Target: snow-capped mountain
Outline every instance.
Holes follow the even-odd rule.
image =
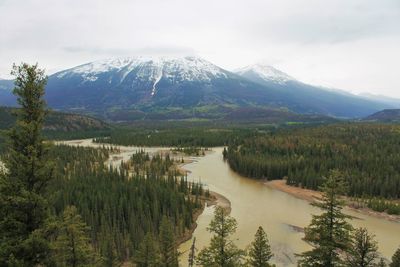
[[[175,84],[185,82],[209,82],[214,79],[223,78],[227,78],[227,72],[209,62],[197,57],[129,57],[125,58],[120,58],[104,60],[89,63],[67,70],[57,73],[55,77],[60,78],[81,77],[84,82],[93,82],[100,78],[102,75],[107,74],[109,77],[108,83],[113,84],[122,84],[128,78],[130,74],[134,74],[138,83],[153,83],[151,90],[151,95],[155,95],[157,90],[156,85],[162,80],[168,80],[171,84]]]
[[[287,74],[273,67],[268,65],[258,64],[253,64],[255,65],[250,65],[243,68],[240,68],[234,71],[236,73],[241,76],[250,78],[251,79],[260,79],[266,81],[268,81],[280,84],[284,84],[289,81],[293,81],[296,80]]]
[[[391,107],[382,103],[353,96],[326,90],[299,82],[288,75],[272,67],[258,64],[243,68],[234,73],[221,68],[199,57],[128,57],[103,60],[88,63],[50,75],[46,89],[46,100],[50,107],[62,110],[72,110],[92,113],[105,116],[109,118],[109,114],[122,113],[129,117],[134,113],[147,114],[153,113],[162,114],[170,112],[181,112],[185,118],[203,112],[216,117],[228,110],[239,108],[269,107],[278,108],[284,107],[294,112],[301,113],[321,114],[342,117],[362,117],[382,109]],[[10,81],[4,82],[0,80],[0,86],[5,84],[5,89],[0,91],[0,104],[10,105],[10,100],[15,102],[15,98],[11,98]]]
[[[243,97],[239,95],[246,91],[251,101],[258,99],[254,92],[259,92],[258,96],[264,91],[262,86],[253,83],[198,57],[130,57],[98,61],[78,66],[55,74],[49,77],[47,92],[48,101],[59,108],[90,109],[124,108],[157,106],[168,107],[184,107],[208,104],[235,103]],[[60,98],[61,94],[67,97]]]

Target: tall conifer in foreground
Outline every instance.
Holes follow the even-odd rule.
[[[353,236],[351,243],[351,246],[348,252],[347,263],[349,267],[361,267],[376,266],[379,260],[378,246],[375,240],[373,235],[369,234],[366,228],[359,228],[354,231]]]
[[[250,258],[249,261],[249,265],[253,267],[267,267],[271,266],[269,262],[273,255],[271,251],[271,248],[266,234],[262,227],[260,226],[257,231],[255,235],[255,238],[251,245],[249,253]]]
[[[88,235],[89,228],[83,221],[81,217],[78,213],[76,207],[72,206],[67,206],[64,210],[58,236],[54,243],[55,254],[56,258],[57,266],[67,266],[74,267],[91,265],[95,265],[98,259],[90,243],[90,239]]]
[[[207,229],[210,232],[215,234],[211,239],[209,247],[204,248],[199,254],[197,258],[197,263],[202,266],[229,267],[240,266],[243,257],[245,253],[236,246],[231,239],[231,235],[235,233],[237,227],[237,223],[235,219],[229,216],[223,208],[217,206],[214,212],[214,217]]]
[[[351,218],[341,212],[345,203],[339,198],[346,193],[346,186],[343,180],[342,174],[337,170],[332,170],[322,186],[321,189],[323,196],[320,202],[313,204],[323,210],[322,215],[313,215],[312,222],[305,230],[305,241],[312,245],[313,249],[301,254],[300,266],[325,267],[333,267],[342,264],[341,253],[347,251],[350,245],[352,226],[345,220]]]
[[[42,130],[45,113],[44,89],[47,79],[43,70],[39,69],[37,65],[22,64],[18,66],[14,65],[12,73],[15,77],[15,87],[13,92],[18,98],[18,103],[21,108],[17,112],[17,120],[15,125],[9,133],[9,146],[8,153],[4,160],[7,172],[1,176],[0,187],[0,266],[34,266],[43,262],[50,251],[48,242],[41,233],[48,215],[48,204],[44,196],[49,181],[52,177],[52,166],[46,159],[47,150],[43,141]]]

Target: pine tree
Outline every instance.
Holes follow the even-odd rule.
[[[169,219],[165,216],[163,216],[160,226],[159,235],[159,239],[161,258],[161,266],[166,267],[178,267],[178,257],[177,246],[174,233],[173,226]]]
[[[159,258],[159,251],[156,243],[154,239],[152,234],[150,232],[145,235],[145,236],[139,247],[139,249],[135,258],[135,263],[136,263],[138,267],[155,267],[159,266],[160,263]]]
[[[73,267],[84,266],[91,264],[95,264],[97,259],[94,250],[89,241],[87,234],[89,227],[82,221],[81,217],[78,213],[76,207],[72,206],[67,206],[64,211],[59,234],[54,242],[55,256],[56,257],[58,266],[69,266]]]
[[[392,267],[400,267],[400,247],[399,250],[398,248],[392,257],[392,261],[389,266]]]
[[[363,228],[359,228],[354,231],[350,249],[349,250],[347,259],[347,263],[349,267],[362,267],[375,266],[377,261],[379,258],[377,242],[374,240],[374,236],[368,233],[367,229]]]
[[[102,254],[104,261],[104,266],[109,267],[113,267],[117,265],[118,265],[119,261],[117,255],[117,253],[113,239],[108,235],[105,239],[102,249]]]
[[[385,258],[380,258],[380,260],[376,266],[379,267],[386,267],[387,265],[384,259]]]
[[[235,233],[237,227],[237,223],[235,219],[229,216],[226,212],[222,207],[216,207],[214,213],[214,217],[207,230],[215,235],[211,239],[209,247],[204,248],[199,254],[197,258],[197,264],[204,266],[213,266],[224,267],[239,266],[244,255],[244,251],[240,250],[236,246],[230,238],[231,235]]]
[[[350,242],[350,235],[352,228],[350,224],[345,220],[350,217],[342,213],[344,203],[339,196],[345,194],[346,190],[346,186],[343,180],[342,174],[337,170],[332,170],[321,188],[323,192],[323,196],[320,202],[313,204],[323,210],[322,215],[313,215],[312,222],[305,230],[305,236],[304,240],[312,245],[314,249],[301,254],[300,266],[329,267],[340,265],[341,262],[340,253],[348,250]]]
[[[266,233],[265,232],[261,226],[260,226],[257,231],[255,235],[255,238],[251,245],[249,253],[250,258],[249,261],[249,265],[253,267],[267,267],[271,265],[268,262],[272,257],[273,256]]]
[[[13,67],[12,74],[16,76],[15,81],[15,87],[13,92],[18,98],[18,102],[21,107],[18,111],[16,124],[9,133],[9,149],[7,155],[4,159],[7,172],[0,177],[0,265],[5,266],[13,264],[21,266],[34,266],[45,261],[50,252],[49,243],[42,230],[48,217],[48,205],[45,195],[48,183],[52,178],[52,165],[47,158],[47,149],[43,141],[42,130],[45,113],[44,89],[47,79],[43,71],[36,65],[21,64]]]

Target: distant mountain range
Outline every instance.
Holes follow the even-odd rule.
[[[75,111],[99,115],[110,120],[125,120],[155,118],[167,119],[208,118],[217,118],[232,117],[232,114],[238,114],[238,110],[244,110],[251,115],[250,109],[283,110],[304,114],[318,114],[346,118],[364,117],[377,111],[394,107],[389,103],[305,84],[274,68],[258,64],[230,72],[198,57],[130,57],[98,61],[85,64],[50,75],[46,89],[46,98],[50,107],[65,111]],[[12,81],[0,80],[0,105],[15,105],[15,98],[11,95]]]

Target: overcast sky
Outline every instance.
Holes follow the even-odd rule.
[[[12,63],[24,61],[32,63],[37,62],[50,73],[90,61],[112,57],[143,55],[197,55],[229,70],[259,62],[271,65],[304,82],[355,92],[367,92],[386,95],[400,98],[400,0],[195,0],[16,0],[0,0],[0,78],[8,78]]]

